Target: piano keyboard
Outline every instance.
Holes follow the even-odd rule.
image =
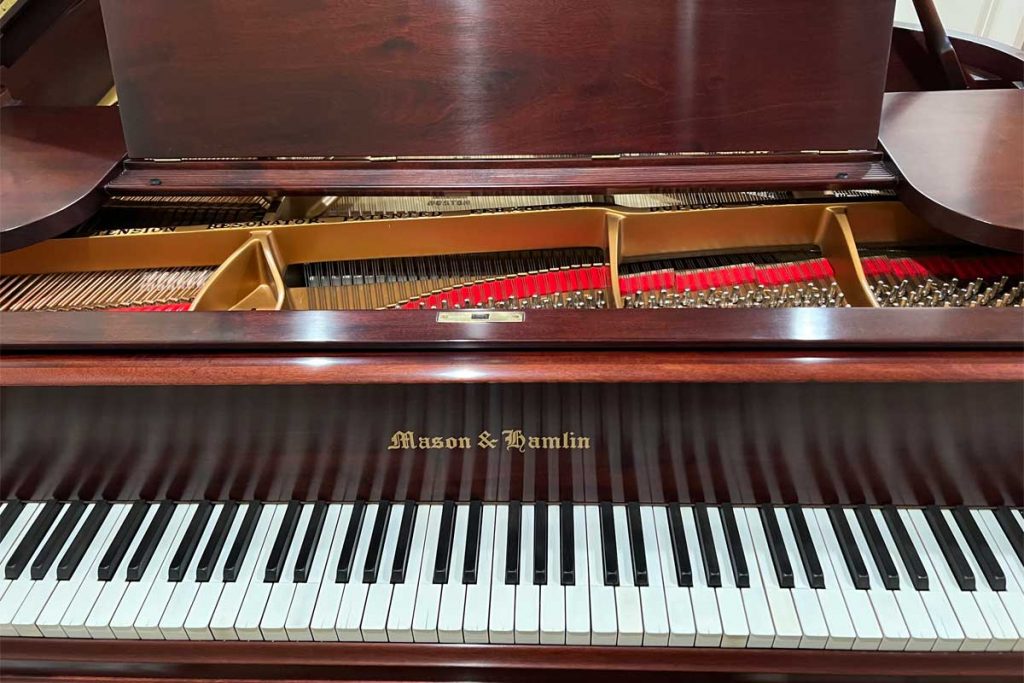
[[[1024,651],[1024,515],[1018,509],[687,505],[443,502],[265,503],[7,502],[0,508],[0,635],[61,638],[482,643],[922,651]]]

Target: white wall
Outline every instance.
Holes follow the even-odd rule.
[[[1024,0],[934,0],[945,28],[988,38],[1024,49]],[[912,0],[897,0],[895,20],[919,24]]]

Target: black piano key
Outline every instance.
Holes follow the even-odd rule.
[[[677,584],[682,587],[693,587],[692,568],[690,564],[683,523],[682,522],[680,506],[676,503],[666,506],[666,512],[668,519]]]
[[[322,532],[328,507],[327,503],[318,500],[313,505],[307,526],[303,536],[293,573],[293,582],[298,583],[307,583]]]
[[[352,575],[356,545],[360,534],[366,505],[365,501],[357,500],[354,504],[340,555],[336,573],[336,583],[347,583]]]
[[[923,591],[929,589],[929,579],[920,557],[902,520],[894,506],[888,505],[881,509],[882,515],[892,536],[898,552],[902,559],[912,584],[916,590]]]
[[[101,559],[97,572],[99,581],[108,581],[112,579],[126,554],[133,539],[138,532],[146,517],[149,505],[147,501],[138,501],[133,503],[107,550]]]
[[[870,581],[865,564],[843,510],[840,506],[830,506],[827,511],[843,556],[855,588],[865,590],[870,589]]]
[[[1006,580],[1004,571],[999,564],[985,538],[968,509],[962,506],[952,509],[952,514],[991,589],[995,591],[1006,591]]]
[[[649,578],[646,557],[645,541],[643,535],[641,512],[639,503],[629,503],[626,508],[627,520],[633,575],[635,586],[649,586]]]
[[[884,587],[888,590],[899,590],[899,574],[870,509],[868,505],[858,505],[855,509],[855,515],[864,534],[869,551],[877,567]]]
[[[600,503],[599,512],[602,552],[603,561],[604,585],[609,586],[619,586],[620,582],[615,533],[613,507],[611,503]]]
[[[32,580],[41,580],[46,575],[61,550],[74,530],[86,507],[85,503],[81,501],[75,501],[70,503],[54,530],[32,562],[30,569],[30,576]]]
[[[0,541],[4,538],[13,526],[24,508],[24,502],[17,500],[9,500],[6,504],[0,516]]]
[[[482,522],[482,502],[477,500],[470,502],[468,509],[467,533],[466,546],[464,556],[462,583],[469,585],[476,584],[478,577],[478,568],[480,552],[480,545]]]
[[[110,502],[100,501],[93,504],[91,512],[59,562],[57,568],[57,581],[70,581],[94,539],[111,508]]]
[[[271,550],[264,572],[264,583],[277,583],[283,575],[284,567],[299,520],[303,503],[299,501],[292,500],[287,504],[284,516]]]
[[[706,504],[698,504],[693,507],[696,524],[697,535],[708,587],[722,587],[721,574],[711,529],[707,508]]]
[[[561,566],[560,579],[560,584],[564,586],[575,585],[574,524],[574,512],[572,502],[565,501],[559,504],[560,528],[560,562]]]
[[[239,505],[232,500],[224,504],[210,537],[197,565],[196,574],[196,582],[207,582],[212,578],[214,569],[221,553]]]
[[[213,505],[210,501],[202,501],[198,505],[182,539],[172,559],[168,569],[168,581],[173,582],[180,582],[185,578],[188,567],[197,549],[200,539],[212,513]]]
[[[262,511],[262,503],[254,501],[249,505],[225,562],[223,569],[223,582],[229,582],[236,581],[249,548]]]
[[[939,508],[935,506],[929,506],[924,509],[923,513],[946,561],[960,589],[964,591],[974,591],[976,587],[976,579],[960,547],[948,526]]]
[[[1024,528],[1022,528],[1023,520],[1015,519],[1011,510],[1006,507],[998,507],[993,510],[996,519],[1021,563],[1024,564]]]
[[[400,584],[405,582],[412,543],[412,536],[418,507],[415,502],[407,501],[403,506],[403,512],[392,570],[391,579],[391,584]]]
[[[793,588],[795,584],[793,570],[774,508],[769,505],[759,506],[759,513],[765,533],[766,539],[779,585],[782,588]]]
[[[158,505],[157,510],[140,543],[130,560],[127,569],[127,581],[132,582],[141,580],[164,533],[174,512],[174,503],[170,501],[163,501]]]
[[[11,555],[5,567],[5,579],[17,579],[28,565],[33,556],[52,526],[63,505],[60,501],[51,500],[46,503],[35,518]]]
[[[376,583],[383,555],[384,541],[391,509],[391,502],[382,500],[378,505],[377,512],[372,530],[367,554],[363,570],[363,583],[370,584]]]
[[[724,504],[719,507],[726,543],[735,580],[738,588],[750,588],[750,575],[743,548],[742,541],[737,525],[733,508],[728,504]]]
[[[454,537],[456,506],[453,500],[445,500],[442,506],[442,514],[433,571],[433,584],[446,584],[448,580]]]
[[[519,585],[520,563],[521,517],[521,503],[517,501],[509,502],[508,515],[508,523],[506,543],[506,558],[505,585]]]
[[[547,504],[543,502],[537,502],[534,506],[534,549],[533,584],[538,585],[546,585],[548,572],[547,561],[547,546],[548,542],[547,525],[548,521]]]
[[[797,505],[789,505],[787,509],[787,515],[793,530],[797,547],[810,587],[816,589],[825,589],[824,576],[802,508]]]

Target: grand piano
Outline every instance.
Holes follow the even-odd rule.
[[[0,672],[11,677],[69,679],[591,679],[605,671],[638,672],[651,681],[695,675],[714,680],[1019,680],[1024,671],[1024,177],[1024,55],[1007,47],[945,33],[929,1],[917,1],[924,30],[892,26],[894,0],[677,0],[328,2],[101,0],[118,107],[3,107],[0,257]]]

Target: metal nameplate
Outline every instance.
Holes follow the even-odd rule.
[[[459,310],[457,311],[439,311],[436,319],[438,323],[522,323],[525,319],[525,311]]]

